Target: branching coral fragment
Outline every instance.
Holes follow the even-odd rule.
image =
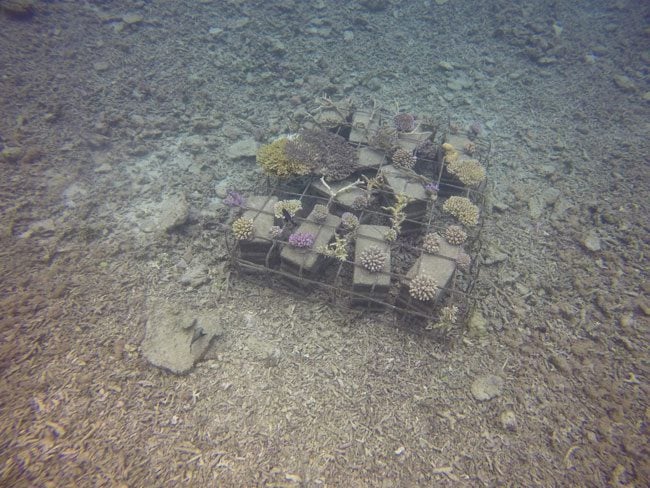
[[[335,258],[341,261],[346,261],[348,257],[348,245],[350,238],[351,234],[346,234],[344,237],[337,234],[335,236],[335,242],[331,243],[326,246],[322,246],[317,249],[318,252],[326,256]]]
[[[393,230],[396,235],[400,233],[402,224],[406,218],[406,214],[404,210],[410,200],[406,195],[402,194],[395,194],[395,202],[393,206],[389,207],[382,207],[382,209],[388,211],[390,214],[391,230]]]

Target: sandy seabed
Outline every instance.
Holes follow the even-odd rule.
[[[643,2],[540,2],[525,8],[503,1],[395,2],[227,2],[37,2],[28,18],[0,16],[0,171],[2,301],[0,323],[0,484],[7,486],[417,486],[646,486],[648,482],[648,231],[649,199],[648,89],[649,37],[644,19],[650,14]],[[254,194],[266,181],[254,160],[236,150],[297,129],[315,99],[322,96],[408,110],[464,125],[477,122],[493,147],[481,272],[476,292],[488,332],[477,338],[460,326],[445,336],[403,326],[390,314],[339,309],[316,295],[308,298],[231,273],[221,225],[230,215],[219,199],[228,187]],[[223,331],[191,373],[180,377],[150,366],[140,348],[147,319],[160,303],[180,311],[201,309],[217,316]],[[188,205],[188,219],[168,233],[158,229],[169,199],[180,195]],[[488,401],[476,401],[471,385],[486,374],[501,377],[500,394]],[[182,276],[193,269],[205,270],[205,283],[193,287]]]

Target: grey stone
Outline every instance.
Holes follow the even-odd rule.
[[[101,72],[107,71],[108,70],[110,66],[108,62],[102,61],[97,62],[93,63],[93,67],[96,71]]]
[[[573,207],[573,205],[570,201],[565,198],[559,198],[554,204],[552,214],[553,218],[563,218],[566,213],[569,209]]]
[[[140,23],[144,20],[142,15],[136,13],[130,12],[132,13],[127,13],[122,16],[122,21],[126,24],[127,24],[131,25]]]
[[[474,398],[479,401],[486,401],[501,395],[503,387],[504,381],[500,376],[490,374],[477,377],[471,385],[471,392]]]
[[[601,243],[600,239],[594,230],[591,230],[582,236],[581,240],[581,244],[589,251],[596,252],[601,250]]]
[[[207,283],[210,279],[208,275],[208,271],[206,265],[198,265],[188,270],[183,274],[179,280],[181,284],[189,286],[193,288],[197,288],[202,285]]]
[[[544,164],[539,166],[539,171],[543,176],[548,177],[554,175],[556,172],[556,168],[554,165],[550,164]]]
[[[183,225],[187,220],[189,216],[189,204],[183,194],[166,197],[162,202],[158,219],[159,228],[165,231],[170,231],[179,226]]]
[[[208,34],[213,37],[219,37],[224,33],[224,29],[217,27],[212,27],[208,30]]]
[[[236,142],[228,147],[226,154],[230,159],[255,158],[257,153],[258,144],[253,137],[247,137]]]
[[[268,366],[272,367],[278,365],[283,355],[281,349],[271,342],[265,340],[254,336],[250,336],[245,340],[243,344],[245,348],[255,360],[263,361]]]
[[[542,193],[540,197],[545,206],[551,206],[557,201],[561,194],[560,190],[552,187],[547,187]]]
[[[572,369],[570,364],[567,359],[562,356],[555,354],[549,355],[549,362],[559,371],[563,373],[569,373]]]
[[[518,426],[517,419],[515,413],[511,410],[504,410],[500,415],[500,422],[503,429],[509,431],[513,432],[517,430]]]
[[[447,87],[451,90],[455,91],[459,91],[473,87],[473,82],[465,76],[462,75],[454,79],[447,82]]]
[[[453,71],[454,67],[451,62],[445,61],[440,61],[438,64],[439,67],[446,71]]]
[[[613,80],[617,87],[626,92],[633,92],[637,90],[635,83],[627,76],[618,74],[620,75],[614,75]]]
[[[97,167],[96,169],[95,167],[95,173],[100,174],[105,174],[111,172],[113,168],[108,162],[105,162]]]
[[[479,338],[484,337],[487,333],[487,321],[481,312],[477,308],[471,315],[468,321],[467,327],[468,329],[468,336],[472,338]]]
[[[27,238],[36,237],[45,238],[50,237],[55,234],[56,231],[60,224],[53,219],[49,218],[42,220],[31,223],[26,231],[19,235],[20,238]]]
[[[5,146],[0,152],[0,162],[6,162],[15,163],[21,158],[23,154],[23,150],[19,147],[15,147]]]
[[[560,197],[560,191],[554,188],[549,187],[539,194],[532,197],[528,200],[529,213],[530,219],[536,220],[540,218],[546,207],[553,205]]]

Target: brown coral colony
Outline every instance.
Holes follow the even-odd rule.
[[[415,129],[416,125],[416,120],[414,115],[407,113],[400,113],[395,115],[393,119],[395,128],[400,132],[411,132]]]
[[[396,150],[393,154],[392,159],[393,164],[397,167],[408,169],[412,169],[415,165],[416,161],[416,157],[407,151],[401,148]]]

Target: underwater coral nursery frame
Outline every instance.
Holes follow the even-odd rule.
[[[456,323],[466,322],[474,306],[473,291],[479,272],[479,256],[484,218],[486,178],[477,185],[465,185],[447,170],[444,147],[464,142],[472,151],[471,156],[488,172],[490,164],[490,143],[477,134],[463,135],[449,122],[443,131],[431,121],[420,121],[408,132],[396,131],[391,123],[396,115],[376,110],[358,110],[325,124],[314,121],[312,126],[340,135],[359,153],[370,151],[376,158],[372,164],[363,164],[337,186],[314,174],[287,179],[269,178],[266,194],[250,198],[242,206],[241,214],[255,223],[257,230],[252,239],[238,239],[230,232],[227,240],[231,253],[233,267],[244,277],[264,275],[266,283],[294,292],[319,291],[316,296],[342,307],[393,311],[410,322],[417,321],[428,324],[442,321],[452,307],[458,312]],[[421,243],[426,234],[445,235],[445,229],[459,221],[444,210],[442,202],[459,195],[479,211],[475,225],[466,225],[467,240],[462,247],[450,245],[442,240],[440,252],[435,257],[424,252]],[[360,248],[385,249],[389,259],[384,269],[372,274],[360,264]],[[435,299],[422,302],[412,290],[423,273],[442,277],[443,284],[435,290]],[[394,137],[392,144],[407,148],[413,155],[413,168],[395,168],[390,159],[391,147],[378,145],[387,138]],[[285,201],[298,201],[300,209],[293,215],[279,215],[274,206]],[[298,249],[290,244],[296,233],[312,233],[310,246]],[[357,228],[345,231],[340,219],[351,214],[357,219]],[[359,195],[367,194],[369,201],[366,206],[357,207],[353,198],[355,192]],[[325,207],[329,212],[317,223],[316,206]],[[360,127],[354,125],[357,120],[367,121]],[[272,236],[268,231],[272,226],[276,229]],[[343,193],[337,194],[337,189],[343,188]],[[463,253],[463,263],[457,258]]]

